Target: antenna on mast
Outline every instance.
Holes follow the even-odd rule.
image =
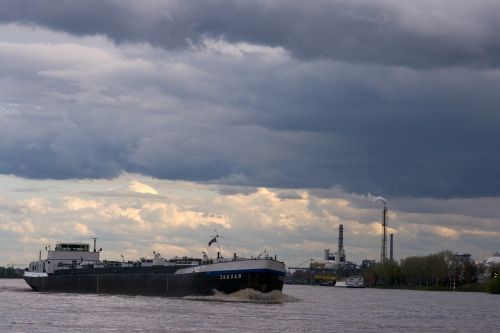
[[[97,237],[94,237],[90,239],[94,240],[93,241],[93,252],[96,252],[96,243]]]
[[[220,235],[219,237],[217,230],[215,228],[215,236],[209,236],[212,237],[208,244],[209,248],[211,244],[216,242],[218,246],[219,251],[218,254],[218,259],[221,255],[221,248],[219,240]]]
[[[220,244],[219,237],[218,233],[216,229],[214,229],[215,233],[215,236],[217,240],[218,250],[219,248],[219,252],[222,256],[221,248]]]

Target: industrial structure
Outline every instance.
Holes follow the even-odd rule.
[[[384,203],[383,213],[382,220],[382,236],[381,255],[381,262],[385,262],[386,258],[387,242],[387,215],[387,206],[385,202]]]
[[[324,260],[325,262],[330,261],[334,261],[335,265],[340,265],[340,264],[345,262],[346,260],[345,252],[343,244],[343,226],[341,223],[339,226],[338,245],[337,250],[338,251],[333,254],[330,253],[330,249],[325,249],[324,252]]]
[[[393,238],[394,234],[391,233],[390,236],[390,261],[392,262],[394,260],[393,253]]]
[[[387,200],[382,197],[376,197],[372,200],[374,201],[378,201],[382,203],[383,204],[382,225],[382,234],[381,251],[380,262],[385,262],[387,258],[387,235],[388,217]]]
[[[302,274],[294,274],[301,277],[295,281],[291,275],[290,278],[289,283],[305,283],[327,285],[334,285],[338,279],[344,279],[347,277],[355,275],[359,273],[359,268],[354,262],[347,261],[344,246],[344,231],[343,224],[339,224],[338,233],[337,251],[332,253],[329,248],[324,250],[323,260],[319,260],[309,259],[309,267],[289,267],[289,270],[293,270]]]

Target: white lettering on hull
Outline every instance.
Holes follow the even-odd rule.
[[[223,280],[234,279],[241,279],[241,274],[223,274],[219,276],[219,279]]]

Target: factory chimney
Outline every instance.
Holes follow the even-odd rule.
[[[385,203],[384,204],[383,214],[382,221],[382,225],[383,231],[382,238],[381,261],[382,263],[385,262],[387,255],[386,257],[387,243],[387,229],[386,231],[387,225],[387,207]]]
[[[390,237],[390,261],[392,262],[394,258],[393,255],[393,236],[394,236],[391,232]]]
[[[341,223],[339,226],[338,246],[338,250],[336,256],[336,263],[338,264],[341,262],[345,261],[344,255],[345,256],[344,252],[343,243],[343,226]]]
[[[387,240],[387,230],[386,230],[388,222],[387,203],[386,199],[382,197],[373,197],[372,201],[381,202],[384,206],[383,210],[382,223],[382,236],[381,251],[381,255],[380,260],[382,263],[386,260]]]

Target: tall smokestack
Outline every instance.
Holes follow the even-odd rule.
[[[387,229],[386,231],[387,223],[387,206],[384,204],[383,214],[382,221],[383,234],[382,235],[381,258],[381,262],[383,262],[386,260],[387,240]]]
[[[340,223],[339,228],[338,245],[338,249],[336,257],[336,263],[339,263],[344,260],[343,255],[344,257],[343,244],[343,225],[341,224]]]
[[[392,263],[393,259],[393,236],[394,236],[391,232],[390,237],[390,260]]]

